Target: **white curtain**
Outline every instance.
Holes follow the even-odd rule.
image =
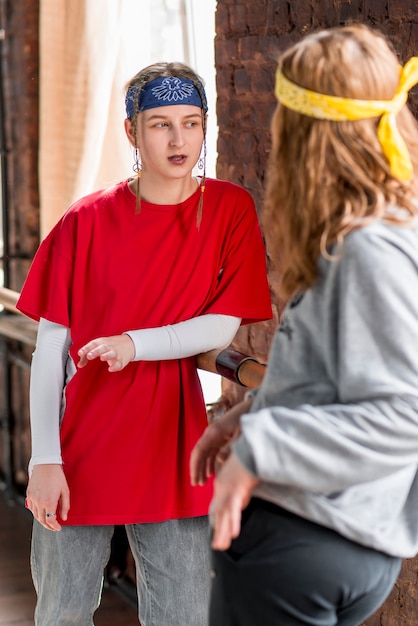
[[[39,169],[41,212],[41,236],[45,235],[74,200],[91,191],[127,177],[132,173],[132,153],[123,129],[124,111],[124,84],[140,69],[151,62],[149,34],[150,0],[40,0],[40,136]]]
[[[124,113],[124,85],[141,68],[155,61],[186,61],[205,78],[209,107],[207,174],[214,177],[216,160],[216,138],[217,134],[214,57],[214,22],[216,0],[40,0],[40,128],[39,169],[41,236],[45,236],[72,202],[86,194],[132,175],[132,152],[123,128]]]

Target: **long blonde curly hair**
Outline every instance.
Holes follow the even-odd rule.
[[[265,204],[262,218],[269,250],[280,271],[280,293],[285,299],[312,286],[317,277],[317,265],[320,254],[330,257],[330,246],[335,243],[341,244],[345,235],[351,231],[379,219],[407,225],[418,212],[418,125],[406,105],[397,116],[397,124],[409,150],[414,172],[413,181],[406,183],[394,178],[377,137],[378,118],[342,122],[314,119],[286,108],[279,103],[272,119],[272,149],[269,160]],[[368,100],[391,100],[396,91],[399,81],[399,61],[384,35],[358,24],[320,31],[310,35],[283,53],[279,61],[282,72],[288,79],[305,88],[329,95]],[[388,210],[388,205],[395,205],[405,210],[396,212]]]

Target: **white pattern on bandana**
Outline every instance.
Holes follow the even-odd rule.
[[[157,86],[152,89],[152,93],[158,100],[171,101],[177,101],[189,98],[193,92],[194,88],[192,85],[182,82],[176,77],[167,77],[162,81],[161,85]]]

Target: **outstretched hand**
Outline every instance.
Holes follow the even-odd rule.
[[[41,464],[34,466],[29,480],[26,497],[26,506],[32,513],[35,519],[47,529],[54,531],[58,531],[62,528],[56,517],[58,511],[62,520],[66,520],[70,506],[70,497],[69,490],[62,466],[59,464]]]
[[[214,474],[215,468],[223,464],[229,456],[231,443],[240,434],[240,417],[250,409],[253,400],[250,398],[236,405],[221,418],[211,423],[206,429],[192,451],[190,461],[190,467],[191,481],[192,485],[204,485],[209,477]]]
[[[232,453],[218,474],[214,484],[214,496],[211,506],[211,524],[213,529],[212,546],[213,550],[225,550],[229,548],[232,540],[240,534],[242,512],[248,505],[255,487],[260,483],[259,479],[251,474],[239,461],[236,455]]]
[[[89,361],[97,358],[108,363],[108,372],[114,372],[121,371],[126,365],[134,359],[135,355],[135,350],[134,345],[129,335],[123,334],[114,336],[97,338],[89,342],[79,349],[78,354],[80,357],[77,367],[81,368],[86,366]]]

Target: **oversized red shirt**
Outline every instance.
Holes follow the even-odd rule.
[[[197,227],[196,219],[200,190],[178,205],[155,205],[142,200],[140,213],[136,212],[135,199],[126,181],[81,199],[70,208],[39,247],[18,301],[20,311],[37,320],[41,317],[70,328],[72,341],[70,356],[76,364],[78,348],[94,338],[120,334],[124,331],[172,324],[204,314],[215,313],[241,317],[246,324],[271,317],[270,295],[266,277],[265,251],[253,202],[246,190],[230,183],[209,179],[206,183],[201,226]],[[66,525],[121,524],[161,521],[207,514],[213,485],[191,487],[189,473],[190,452],[207,424],[207,416],[195,361],[193,357],[178,360],[132,362],[120,372],[108,373],[107,364],[96,359],[78,371],[65,386],[65,409],[60,430],[64,470],[70,487],[71,507]]]

